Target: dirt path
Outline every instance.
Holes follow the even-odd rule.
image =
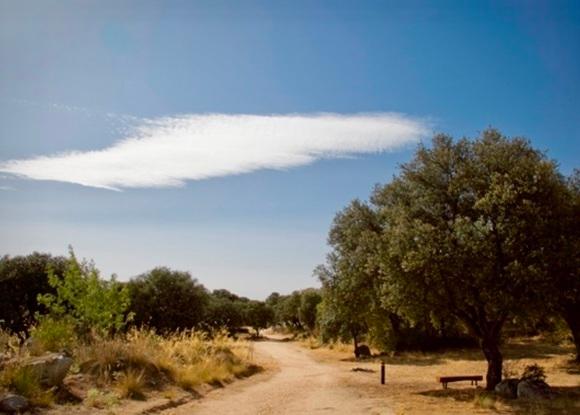
[[[255,376],[249,379],[236,382],[223,389],[212,392],[200,400],[171,411],[174,415],[233,414],[315,414],[319,413],[338,414],[393,414],[392,410],[382,407],[380,402],[374,399],[364,397],[353,388],[348,386],[346,380],[350,373],[347,369],[328,364],[318,362],[312,358],[309,351],[291,342],[270,340],[255,343],[254,347],[256,358],[270,366],[278,366],[273,371]]]

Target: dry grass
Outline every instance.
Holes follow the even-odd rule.
[[[134,370],[129,370],[120,374],[116,382],[116,386],[120,397],[139,400],[145,400],[145,393],[146,385],[144,377],[145,373],[144,371],[139,372]]]
[[[54,402],[54,395],[52,390],[48,390],[42,387],[38,373],[30,368],[21,367],[17,362],[13,362],[1,369],[0,374],[0,389],[10,390],[28,399],[32,405],[40,407],[50,407]]]
[[[449,389],[443,390],[435,378],[444,375],[477,374],[485,375],[487,365],[480,351],[476,349],[443,352],[439,353],[402,353],[396,356],[386,356],[357,362],[352,355],[352,347],[345,351],[323,347],[313,350],[318,359],[340,365],[344,368],[344,382],[363,395],[368,396],[393,408],[395,413],[408,415],[429,413],[461,415],[466,414],[535,414],[539,415],[556,414],[580,414],[580,367],[571,362],[573,348],[566,346],[554,346],[537,339],[513,341],[503,347],[507,370],[519,376],[524,367],[535,362],[545,369],[548,383],[552,386],[557,394],[556,399],[540,401],[503,400],[481,388],[476,389],[467,382],[450,384]],[[387,381],[386,385],[380,385],[379,378],[381,358],[385,360]],[[359,368],[355,373],[352,368]]]
[[[118,404],[120,399],[129,399],[144,400],[150,392],[158,390],[162,391],[176,385],[184,390],[191,391],[198,386],[205,384],[222,384],[240,376],[250,374],[255,367],[252,363],[251,346],[247,342],[230,339],[224,331],[211,334],[192,331],[178,333],[168,336],[161,336],[152,331],[144,330],[133,330],[125,335],[120,335],[110,338],[94,338],[90,343],[76,342],[67,342],[76,345],[72,351],[75,363],[71,371],[85,374],[84,387],[89,390],[85,400],[85,406],[97,408],[109,408]],[[3,356],[10,356],[10,364],[3,364],[0,359],[0,391],[13,391],[26,397],[36,406],[49,406],[55,401],[52,392],[42,387],[37,377],[31,372],[21,367],[22,359],[30,354],[29,350],[14,348],[14,338],[0,331],[0,350]],[[43,347],[44,342],[37,342],[36,348]]]
[[[340,341],[334,341],[327,343],[323,344],[318,337],[314,336],[308,336],[297,341],[303,346],[313,350],[323,348],[335,351],[339,353],[348,353],[353,354],[354,347],[352,343],[347,343]]]
[[[247,343],[231,339],[223,332],[216,333],[211,336],[200,332],[190,331],[162,337],[151,331],[133,330],[127,336],[100,340],[81,347],[77,350],[76,357],[80,363],[81,371],[92,374],[100,386],[116,385],[122,397],[143,397],[145,388],[154,388],[159,389],[168,384],[176,384],[185,390],[191,390],[197,386],[207,383],[214,384],[228,381],[247,372],[251,366],[250,349]]]
[[[0,363],[4,360],[12,357],[18,353],[19,349],[19,344],[20,340],[17,335],[12,334],[0,328]]]

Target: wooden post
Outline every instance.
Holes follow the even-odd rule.
[[[384,385],[385,383],[385,364],[384,360],[381,360],[381,384]]]

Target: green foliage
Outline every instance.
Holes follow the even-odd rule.
[[[378,259],[378,252],[381,245],[381,225],[377,215],[368,205],[356,200],[336,215],[327,240],[334,250],[327,256],[327,264],[317,268],[314,272],[323,285],[324,305],[319,320],[324,339],[353,340],[355,349],[361,336],[370,334],[375,345],[391,349],[396,348],[396,340],[401,320],[393,311],[394,307],[386,306],[380,295],[380,285]]]
[[[557,240],[557,235],[569,235],[560,224],[564,223],[569,228],[578,229],[578,210],[572,209],[570,194],[554,163],[524,139],[503,137],[497,130],[488,129],[476,140],[463,139],[456,142],[449,136],[436,135],[430,147],[420,146],[412,161],[401,167],[401,173],[390,183],[375,188],[368,205],[356,200],[336,216],[328,240],[333,249],[325,266],[316,270],[325,291],[320,326],[334,328],[339,333],[356,325],[375,336],[395,336],[419,327],[426,334],[446,331],[458,321],[477,338],[488,361],[488,388],[492,388],[501,378],[502,358],[499,345],[503,324],[516,313],[561,297],[557,292],[568,282],[571,310],[579,311],[575,295],[578,290],[578,251],[577,236]]]
[[[580,170],[575,169],[572,175],[566,179],[565,188],[558,201],[560,209],[555,212],[558,220],[553,223],[545,254],[548,259],[548,268],[553,278],[553,282],[547,285],[543,294],[544,300],[548,302],[552,309],[560,314],[570,329],[576,349],[576,360],[580,363],[580,254],[580,219]]]
[[[381,279],[384,303],[399,304],[409,313],[414,308],[427,306],[437,311],[447,311],[463,322],[473,335],[480,339],[483,351],[490,365],[488,369],[488,388],[492,388],[501,378],[501,354],[498,348],[502,326],[514,311],[539,302],[539,294],[550,280],[543,254],[552,225],[557,219],[562,182],[554,164],[522,138],[507,139],[494,130],[486,130],[477,141],[460,140],[456,143],[449,137],[441,135],[435,137],[431,148],[420,147],[412,161],[402,167],[402,174],[391,183],[375,190],[372,201],[383,224],[383,243],[380,250]]]
[[[299,316],[299,310],[301,302],[300,291],[295,291],[289,295],[280,297],[275,307],[275,318],[278,323],[294,330],[302,330],[303,328]]]
[[[263,302],[259,301],[250,301],[246,306],[245,312],[246,318],[246,323],[254,328],[258,337],[260,329],[263,329],[269,326],[273,321],[274,317],[274,313],[272,309]]]
[[[54,289],[48,284],[47,269],[51,268],[60,275],[65,269],[66,259],[62,257],[53,257],[49,254],[34,253],[29,255],[12,257],[5,256],[0,259],[0,326],[14,333],[27,332],[35,323],[35,315],[47,313],[45,307],[37,302],[37,295],[47,293],[54,293]]]
[[[298,313],[299,319],[301,324],[311,332],[315,331],[317,319],[317,309],[318,305],[322,300],[322,298],[319,290],[311,288],[302,291],[300,297],[300,305],[298,309]]]
[[[167,332],[192,328],[204,323],[208,309],[209,298],[206,288],[193,279],[188,272],[173,271],[165,267],[158,267],[132,280],[128,284],[131,302],[131,310],[134,314],[134,324],[138,326],[147,326],[162,332]]]
[[[309,288],[307,289],[294,291],[289,295],[281,295],[277,292],[273,293],[267,298],[265,302],[274,312],[274,318],[273,322],[296,332],[307,331],[312,332],[316,329],[317,323],[317,308],[322,299],[322,297],[319,289]]]
[[[214,290],[209,297],[209,302],[205,318],[205,323],[212,328],[226,328],[231,332],[235,332],[235,330],[243,326],[245,322],[245,306],[250,301],[246,298],[238,296],[226,290]]]
[[[54,352],[59,352],[64,350],[71,351],[77,343],[76,326],[74,319],[69,316],[56,318],[50,315],[40,316],[38,324],[31,329],[31,336],[33,340],[31,344],[32,354],[39,355],[47,351]]]
[[[123,328],[131,316],[126,314],[130,303],[129,291],[119,283],[115,281],[114,277],[109,281],[101,279],[98,271],[92,263],[78,262],[71,248],[69,259],[64,272],[61,276],[53,269],[49,269],[48,276],[49,284],[57,292],[39,295],[38,301],[47,308],[50,314],[50,319],[70,318],[74,323],[79,334],[84,335],[94,331],[102,335],[110,334]]]

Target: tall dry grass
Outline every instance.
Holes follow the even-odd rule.
[[[134,397],[141,395],[145,388],[160,388],[167,384],[175,384],[188,391],[199,385],[206,383],[226,382],[251,370],[251,362],[250,349],[247,343],[229,338],[225,332],[218,332],[211,334],[193,331],[186,331],[167,336],[162,336],[150,330],[131,330],[127,335],[106,339],[100,339],[79,346],[75,352],[75,358],[79,362],[80,371],[92,375],[99,386],[113,385],[117,384],[123,396]]]
[[[72,355],[74,362],[71,372],[84,374],[95,391],[87,401],[101,402],[100,397],[113,394],[119,398],[144,399],[148,391],[160,390],[169,385],[175,385],[189,391],[200,385],[228,382],[234,378],[251,373],[255,367],[252,363],[251,348],[247,342],[230,338],[224,330],[211,333],[188,331],[162,336],[150,330],[134,329],[127,333],[109,337],[92,336],[89,340],[66,339],[66,351]],[[55,344],[51,324],[40,329],[44,335],[33,342],[34,350],[18,346],[17,337],[0,331],[0,355],[6,363],[0,359],[0,391],[14,391],[30,399],[39,406],[49,406],[53,397],[41,387],[39,380],[31,376],[22,365],[27,357],[53,351],[63,344]],[[63,332],[59,324],[55,332]]]

